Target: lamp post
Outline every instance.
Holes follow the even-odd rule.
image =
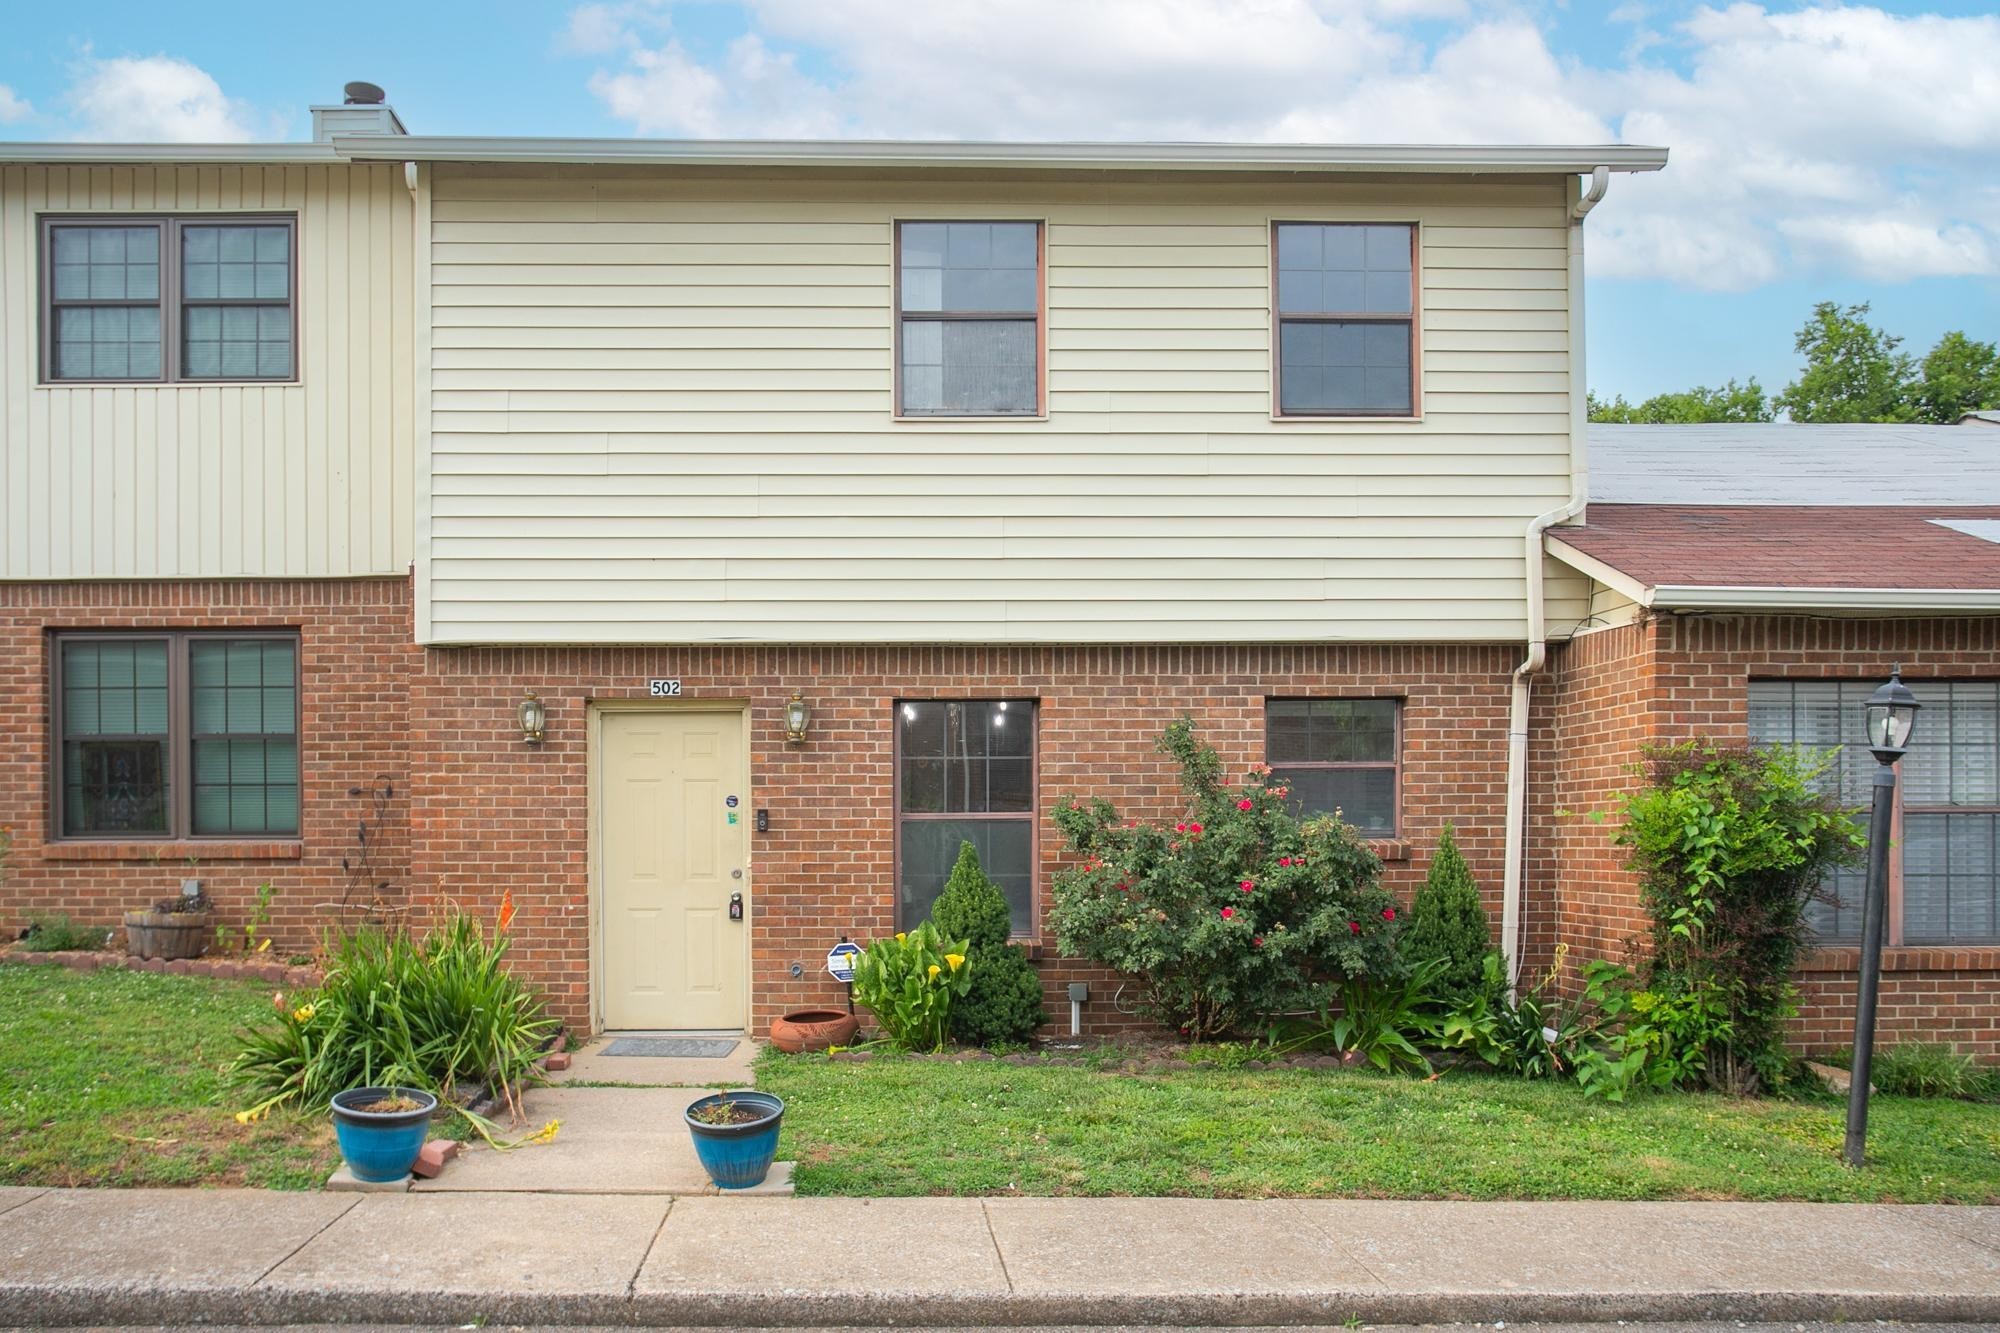
[[[1863,1166],[1882,942],[1886,919],[1888,851],[1891,839],[1896,778],[1895,764],[1905,754],[1920,703],[1901,680],[1899,664],[1892,672],[1892,679],[1873,692],[1866,705],[1866,732],[1870,750],[1879,763],[1873,778],[1863,925],[1846,1130],[1843,1155],[1850,1167]]]

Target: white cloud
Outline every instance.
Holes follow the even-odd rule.
[[[672,0],[623,0],[573,9],[568,42],[601,57],[589,84],[612,114],[640,133],[740,137],[813,136],[1404,142],[1631,142],[1669,145],[1674,159],[1663,175],[1621,179],[1591,222],[1592,271],[1741,289],[1802,272],[1885,275],[1993,273],[2000,250],[2000,54],[2000,16],[1904,16],[1829,2],[1783,11],[1748,2],[1701,8],[1669,27],[1657,5],[1624,3],[1613,20],[1639,28],[1621,58],[1596,66],[1555,55],[1542,31],[1507,0],[1010,0],[1009,5],[909,5],[906,0],[742,0],[752,31],[711,58],[664,33]],[[1452,20],[1447,36],[1413,23]]]
[[[159,55],[144,57],[89,58],[64,97],[76,119],[79,139],[118,142],[244,142],[257,137],[251,111],[243,104],[227,97],[214,79],[199,67],[175,57]]]
[[[24,119],[32,114],[32,108],[28,101],[16,95],[10,87],[0,83],[0,124],[10,123]]]

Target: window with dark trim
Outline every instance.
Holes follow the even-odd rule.
[[[300,817],[298,636],[289,632],[167,632],[125,634],[65,633],[54,640],[54,829],[64,838],[128,838],[297,836]]]
[[[897,414],[904,416],[1037,416],[1041,410],[1042,231],[1040,222],[909,221],[897,223]]]
[[[1267,763],[1272,769],[1272,781],[1290,787],[1292,805],[1301,817],[1335,815],[1368,837],[1387,838],[1397,836],[1400,777],[1400,700],[1373,698],[1369,699],[1271,699],[1266,704]]]
[[[1900,763],[1888,889],[1887,942],[1892,945],[2000,943],[2000,681],[1918,681],[1909,683],[1922,706],[1914,744]],[[1880,682],[1752,680],[1748,688],[1748,736],[1754,745],[1791,745],[1827,759],[1820,786],[1858,814],[1864,830],[1876,762],[1866,747],[1863,704]],[[1837,870],[1828,885],[1836,902],[1815,902],[1808,912],[1822,939],[1858,942],[1865,894],[1864,868]]]
[[[296,372],[296,223],[289,217],[208,214],[183,217],[47,218],[42,223],[43,377],[46,382],[153,382],[290,381]]]
[[[904,929],[923,921],[941,891],[965,841],[976,846],[984,872],[1001,887],[1010,905],[1014,934],[1032,933],[1036,858],[1036,710],[1033,700],[907,700],[896,704],[897,848],[897,922]]]
[[[1406,416],[1416,414],[1416,227],[1412,224],[1279,222],[1273,230],[1277,415],[1284,416]]]

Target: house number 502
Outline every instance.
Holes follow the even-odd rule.
[[[649,683],[649,692],[651,697],[660,698],[680,697],[682,693],[682,682],[678,679],[652,679]]]

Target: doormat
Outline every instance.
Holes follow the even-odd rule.
[[[599,1054],[616,1057],[722,1058],[729,1055],[739,1045],[735,1039],[723,1039],[626,1037],[614,1039]]]

